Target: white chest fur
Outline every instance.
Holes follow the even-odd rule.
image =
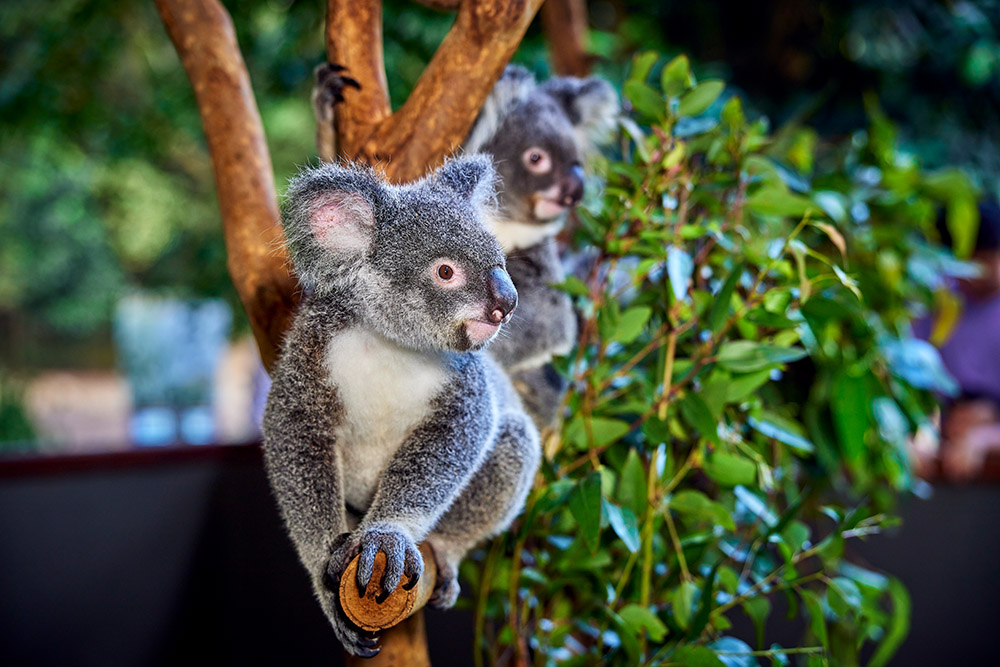
[[[511,221],[487,215],[484,219],[489,229],[496,237],[506,254],[516,250],[531,247],[540,243],[547,238],[554,236],[559,232],[563,224],[563,220],[559,219],[552,222],[541,224]]]
[[[446,369],[441,361],[431,356],[400,347],[378,335],[360,328],[354,328],[334,335],[327,348],[326,364],[331,382],[336,388],[344,410],[344,418],[335,435],[342,460],[346,502],[357,508],[366,509],[374,496],[381,473],[412,429],[428,415],[431,401],[446,380]]]

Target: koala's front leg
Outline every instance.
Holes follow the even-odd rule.
[[[269,480],[285,523],[301,561],[309,573],[315,593],[339,640],[350,653],[369,657],[377,653],[375,640],[365,636],[345,618],[338,601],[339,579],[331,579],[329,572],[341,572],[354,553],[342,549],[349,536],[346,520],[340,457],[332,437],[339,415],[339,403],[334,388],[330,386],[321,362],[326,338],[308,322],[309,308],[305,305],[286,342],[286,352],[276,369],[264,417],[265,464]]]
[[[335,115],[335,105],[344,101],[343,92],[348,86],[360,90],[360,82],[344,74],[346,68],[341,65],[333,63],[322,63],[314,69],[315,81],[311,99],[317,125],[316,130],[317,150],[320,158],[325,161],[335,161],[337,157],[336,134],[334,125]]]
[[[395,590],[404,574],[411,577],[411,585],[423,571],[424,564],[417,547],[449,507],[483,461],[489,440],[495,431],[496,413],[480,360],[475,359],[445,387],[435,400],[433,413],[413,430],[383,473],[373,502],[357,529],[361,557],[359,562],[357,584],[362,591],[369,585],[377,551],[383,551],[387,557],[386,569],[380,584],[383,597]]]

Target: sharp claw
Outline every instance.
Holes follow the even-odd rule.
[[[374,638],[368,639],[364,638],[360,638],[356,641],[362,646],[366,648],[372,648],[378,646],[378,640]]]
[[[350,77],[343,76],[341,79],[342,83],[356,88],[360,90],[362,85],[356,80]]]
[[[332,71],[338,72],[346,70],[345,66],[335,63],[327,63],[328,69]]]
[[[411,577],[410,577],[409,581],[402,585],[403,589],[408,591],[414,588],[418,582],[421,574],[417,574]]]
[[[363,648],[359,649],[358,653],[358,657],[369,658],[373,657],[378,654],[382,647],[376,647],[374,648]]]
[[[382,604],[387,600],[391,593],[384,590],[377,596],[376,596],[375,600],[377,604]]]

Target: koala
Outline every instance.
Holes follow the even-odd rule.
[[[508,270],[519,294],[519,308],[500,339],[489,350],[511,376],[525,406],[541,430],[554,422],[567,385],[551,363],[552,357],[569,353],[576,339],[576,317],[568,296],[550,286],[565,279],[555,238],[563,224],[566,212],[581,202],[584,191],[583,158],[612,134],[619,111],[618,97],[610,84],[599,78],[555,77],[539,85],[527,69],[509,65],[485,103],[464,144],[465,151],[490,153],[503,182],[498,209],[486,220],[506,252]]]
[[[369,167],[326,165],[306,169],[291,180],[281,214],[287,245],[304,294],[275,371],[263,421],[265,466],[282,517],[321,606],[347,652],[368,657],[378,652],[377,641],[350,623],[340,607],[337,593],[341,576],[353,556],[360,555],[356,581],[362,592],[370,585],[375,555],[382,550],[388,562],[380,582],[380,600],[401,585],[412,587],[427,565],[438,568],[437,583],[429,604],[439,609],[453,605],[459,592],[458,564],[474,544],[506,529],[521,509],[541,459],[539,435],[506,374],[484,349],[510,319],[519,298],[505,267],[505,254],[482,220],[483,205],[494,196],[495,173],[488,156],[454,158],[432,175],[410,185],[394,186],[382,182]],[[436,563],[424,564],[417,546],[429,542]]]

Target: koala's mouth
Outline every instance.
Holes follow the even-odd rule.
[[[498,332],[500,328],[500,324],[478,319],[469,319],[464,322],[466,334],[471,344],[475,347],[481,346],[493,338]]]
[[[538,198],[534,204],[534,215],[537,220],[548,222],[562,215],[569,207],[557,199],[543,198]]]

